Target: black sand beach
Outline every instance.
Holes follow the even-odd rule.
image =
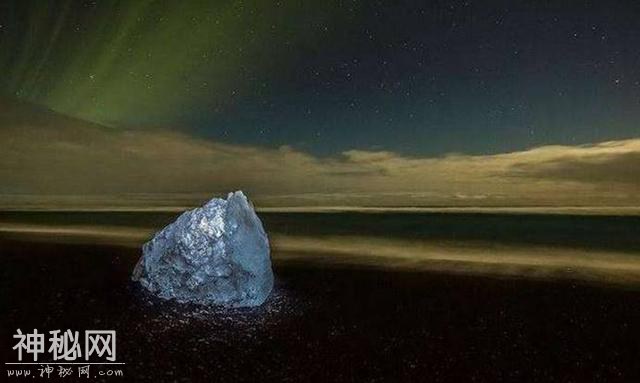
[[[275,258],[276,289],[265,306],[252,309],[207,309],[164,302],[149,296],[128,280],[139,253],[138,248],[103,245],[62,244],[4,239],[0,243],[2,361],[13,361],[17,358],[10,346],[15,329],[48,331],[55,329],[113,329],[117,331],[117,356],[125,378],[100,378],[96,380],[173,382],[178,381],[324,381],[535,382],[637,382],[640,377],[640,292],[632,286],[612,286],[569,280],[526,280],[521,278],[463,275],[287,260]]]

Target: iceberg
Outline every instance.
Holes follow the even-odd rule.
[[[154,294],[165,299],[202,304],[213,304],[237,307],[262,305],[273,288],[273,274],[271,264],[269,242],[260,220],[256,214],[252,205],[241,190],[228,195],[227,199],[214,198],[203,206],[183,213],[175,221],[161,230],[148,242],[142,247],[143,253],[134,270],[131,278]]]

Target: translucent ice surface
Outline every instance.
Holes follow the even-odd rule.
[[[143,246],[143,254],[133,272],[132,279],[139,282],[148,290],[162,298],[204,304],[218,304],[232,306],[257,306],[264,302],[273,288],[273,275],[271,266],[269,242],[261,222],[247,198],[241,191],[229,194],[226,200],[214,198],[203,206],[183,213],[176,221],[162,229],[148,242]]]

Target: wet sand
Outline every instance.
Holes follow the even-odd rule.
[[[135,247],[52,243],[4,239],[0,241],[1,360],[16,360],[12,336],[17,328],[44,331],[59,329],[113,329],[117,331],[117,360],[123,362],[124,379],[115,377],[108,381],[323,381],[536,382],[637,382],[640,376],[640,291],[634,286],[613,286],[569,280],[527,280],[511,276],[458,275],[441,272],[393,270],[345,264],[316,263],[301,259],[282,260],[275,254],[276,291],[263,307],[251,309],[202,308],[168,303],[149,296],[128,280],[140,252]]]

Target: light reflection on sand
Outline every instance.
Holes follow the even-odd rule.
[[[148,228],[143,229],[139,228],[118,226],[67,225],[35,225],[12,223],[0,223],[0,234],[3,238],[61,243],[95,244],[129,246],[136,247],[142,244],[153,234],[153,230]]]
[[[528,278],[567,278],[627,284],[640,284],[640,258],[637,254],[611,251],[576,249],[572,248],[526,245],[508,245],[476,241],[444,241],[399,239],[359,236],[295,236],[274,233],[270,235],[274,261],[298,261],[361,265],[390,268],[398,268],[472,274],[518,276]],[[117,226],[69,225],[40,225],[9,223],[1,223],[0,228],[0,237],[11,239],[64,243],[94,244],[139,247],[153,235],[154,229]]]
[[[320,261],[362,264],[373,266],[394,267],[460,273],[494,275],[506,275],[536,278],[569,278],[604,281],[614,283],[640,284],[640,256],[629,253],[529,245],[506,245],[476,241],[457,242],[447,241],[427,241],[345,236],[316,238],[287,236],[274,236],[272,240],[279,259],[304,259]]]

